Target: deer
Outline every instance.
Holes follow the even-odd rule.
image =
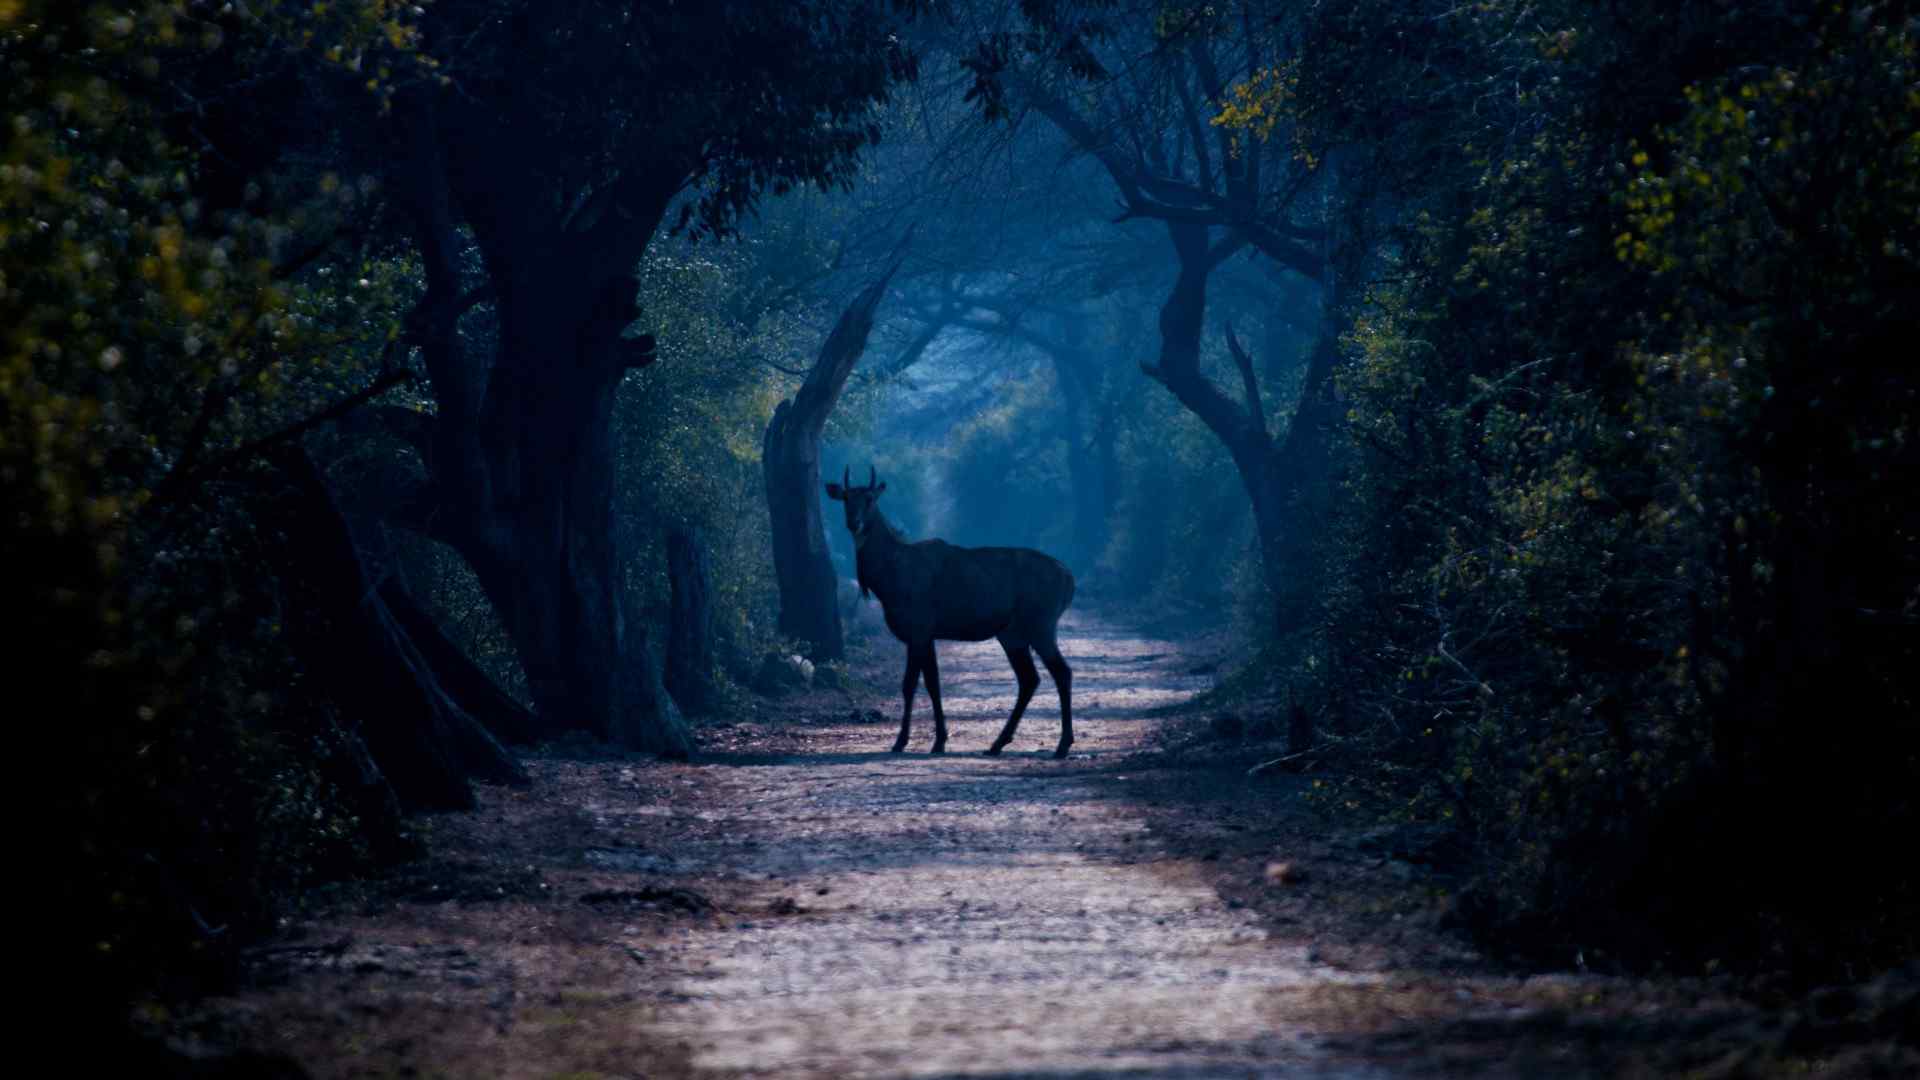
[[[1000,547],[965,548],[934,539],[911,543],[880,513],[877,503],[885,488],[872,467],[865,487],[852,486],[847,468],[840,484],[826,484],[827,497],[844,504],[846,525],[855,543],[857,575],[862,597],[878,596],[889,631],[907,647],[901,727],[890,752],[902,753],[908,744],[917,683],[923,677],[934,714],[935,733],[931,754],[944,754],[947,736],[934,642],[942,640],[975,642],[997,637],[1013,669],[1019,692],[1010,716],[985,755],[996,756],[1010,743],[1040,680],[1032,654],[1037,651],[1059,693],[1062,727],[1054,758],[1065,758],[1074,740],[1071,710],[1072,672],[1057,644],[1057,623],[1074,598],[1075,581],[1070,571],[1056,559],[1033,549]]]

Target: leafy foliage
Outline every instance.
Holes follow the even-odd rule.
[[[1632,5],[1604,14],[1573,5],[1483,5],[1446,11],[1386,1],[1328,14],[1308,41],[1291,109],[1319,143],[1372,171],[1364,196],[1391,239],[1389,269],[1347,338],[1347,499],[1326,563],[1328,634],[1310,680],[1353,771],[1343,790],[1399,815],[1458,820],[1479,843],[1483,874],[1465,909],[1502,943],[1555,963],[1784,966],[1808,975],[1911,953],[1916,884],[1910,864],[1874,852],[1871,837],[1915,818],[1914,632],[1920,613],[1910,351],[1897,340],[1916,287],[1916,24],[1895,4],[1816,14],[1795,5]],[[1779,852],[1859,851],[1813,877],[1780,876]],[[1224,117],[1258,136],[1253,118]]]
[[[73,838],[58,846],[56,966],[86,1008],[166,973],[182,984],[219,969],[234,943],[259,930],[293,887],[404,849],[392,809],[359,788],[351,718],[340,718],[307,686],[279,634],[304,609],[260,563],[274,548],[271,523],[255,512],[276,479],[232,454],[359,387],[394,325],[385,263],[355,264],[332,255],[332,235],[363,206],[368,189],[333,175],[264,172],[243,190],[225,191],[205,140],[243,117],[223,109],[247,72],[388,27],[375,5],[339,5],[299,41],[284,36],[298,10],[270,3],[253,19],[205,13],[198,4],[155,2],[124,9],[22,1],[0,5],[0,53],[8,128],[0,168],[0,522],[14,572],[5,587],[4,606],[33,624],[12,658],[27,676],[21,698],[43,703],[32,724],[58,780],[54,814]]]

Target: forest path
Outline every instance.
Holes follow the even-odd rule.
[[[672,764],[576,747],[530,757],[531,789],[482,788],[477,810],[422,819],[428,855],[381,878],[318,891],[276,939],[249,951],[245,990],[154,1021],[161,1036],[195,1054],[235,1046],[292,1063],[282,1074],[321,1077],[1080,1077],[1671,1076],[1743,1052],[1752,1011],[1690,982],[1503,974],[1436,925],[1444,906],[1440,871],[1407,861],[1376,831],[1337,830],[1302,807],[1306,778],[1245,775],[1262,748],[1206,738],[1204,721],[1152,715],[1205,689],[1211,656],[1077,613],[1063,623],[1063,649],[1075,669],[1077,742],[1069,760],[1053,761],[1058,700],[1046,682],[1006,757],[981,756],[1011,705],[1013,679],[997,644],[940,646],[953,753],[929,757],[930,722],[918,722],[909,753],[889,755],[898,715],[899,645],[878,639],[856,653],[859,689],[754,701],[704,728],[699,760]],[[1275,860],[1303,871],[1270,881]]]
[[[1200,854],[1174,851],[1130,798],[1127,756],[1147,746],[1156,707],[1179,703],[1210,684],[1182,649],[1081,615],[1062,625],[1062,647],[1075,671],[1077,743],[1068,761],[1052,760],[1059,704],[1050,681],[1043,684],[1007,757],[980,755],[1013,705],[1013,678],[998,644],[941,643],[939,659],[951,732],[948,756],[930,757],[931,715],[922,691],[909,753],[888,754],[898,711],[877,723],[832,723],[783,733],[741,732],[726,749],[676,770],[699,795],[674,807],[704,826],[673,848],[674,869],[762,883],[748,910],[767,911],[677,941],[680,1001],[648,1025],[653,1038],[684,1047],[693,1069],[714,1074],[801,1077],[1371,1075],[1320,1052],[1308,1011],[1324,988],[1369,980],[1309,962],[1306,943],[1273,941],[1254,912],[1223,900],[1208,883]],[[606,825],[644,835],[645,816],[622,823],[611,809]],[[899,678],[890,665],[870,679],[884,685]]]

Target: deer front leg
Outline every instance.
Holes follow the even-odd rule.
[[[1018,688],[1016,702],[1009,718],[989,749],[985,753],[989,756],[997,756],[1013,739],[1019,723],[1039,683],[1039,678],[1029,646],[1025,643],[1002,637],[1000,641],[1016,676]]]
[[[1065,758],[1074,739],[1071,711],[1071,693],[1072,673],[1054,641],[1050,640],[1034,644],[1057,688],[1061,703],[1062,731],[1054,756],[1058,758]]]
[[[935,726],[935,740],[929,752],[936,755],[944,753],[947,740],[947,728],[942,704],[935,646],[930,642],[924,649],[921,661],[922,674],[932,704]]]
[[[917,651],[910,647],[907,652],[907,663],[902,685],[904,703],[900,732],[890,751],[897,754],[903,752],[908,742],[915,691],[920,672],[920,658]]]

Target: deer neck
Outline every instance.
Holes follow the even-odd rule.
[[[875,591],[880,591],[883,605],[891,594],[887,586],[891,572],[891,557],[897,548],[904,544],[904,540],[894,527],[876,510],[868,520],[866,529],[854,535],[856,575],[863,597]]]
[[[876,509],[868,519],[864,530],[854,536],[856,551],[861,554],[877,554],[886,548],[903,542],[902,537],[886,518]]]

